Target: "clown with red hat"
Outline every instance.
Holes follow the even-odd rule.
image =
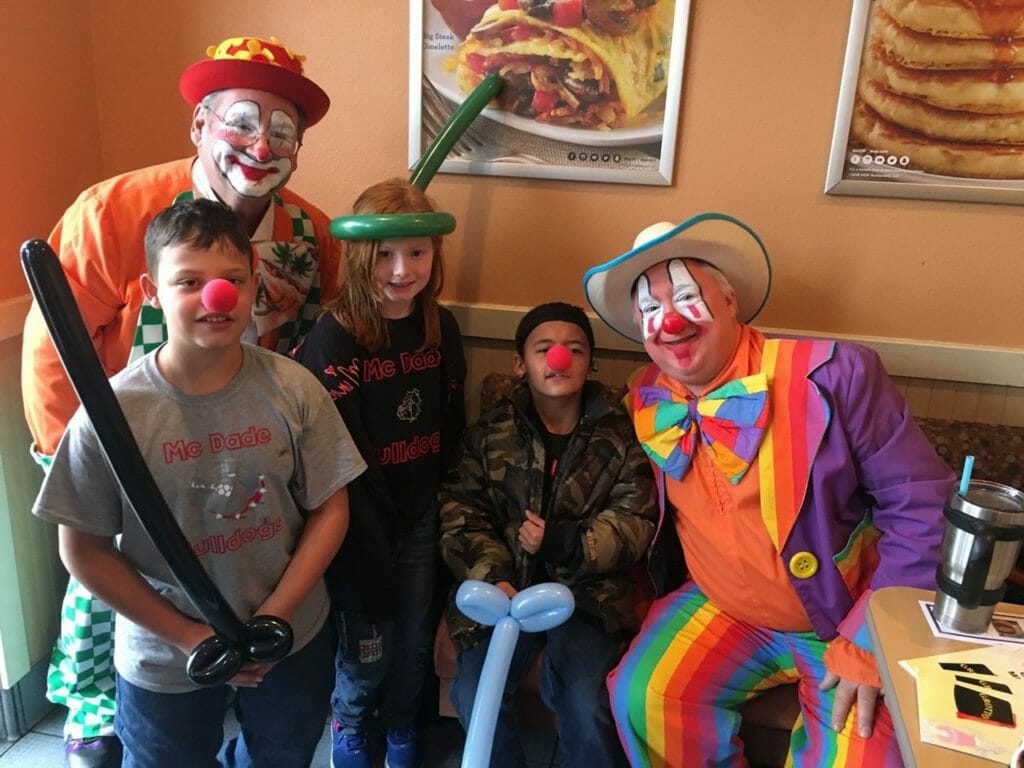
[[[133,171],[101,182],[83,192],[59,220],[49,239],[69,279],[86,325],[108,375],[161,345],[167,335],[161,310],[145,304],[138,279],[146,270],[143,245],[145,228],[157,213],[181,199],[218,199],[232,209],[252,240],[259,288],[247,340],[285,353],[311,328],[323,301],[336,291],[341,260],[339,242],[330,236],[328,220],[324,213],[285,187],[296,167],[304,131],[322,120],[331,104],[326,92],[306,75],[303,57],[275,38],[232,37],[208,49],[206,57],[186,68],[179,81],[180,92],[193,109],[189,131],[197,153],[192,157]],[[167,680],[141,678],[155,673],[132,665],[136,625],[119,617],[113,641],[113,613],[72,579],[65,597],[61,630],[48,676],[48,697],[70,710],[65,730],[67,763],[73,768],[91,768],[121,765],[121,750],[159,749],[159,739],[141,736],[149,718],[135,707],[124,719],[115,716],[115,682],[110,663],[113,642],[119,704],[126,684],[150,691],[167,691]],[[78,403],[49,337],[40,311],[34,304],[25,323],[22,382],[27,420],[35,443],[32,450],[45,468]],[[311,758],[322,728],[304,739],[289,737],[288,752]],[[329,696],[329,678],[299,686],[308,700]],[[302,707],[282,704],[278,710],[298,712]],[[329,652],[321,662],[325,670],[331,665]],[[170,733],[168,721],[157,730]],[[181,764],[176,758],[158,764]]]
[[[282,43],[272,36],[269,40],[247,37],[228,38],[217,46],[210,46],[207,51],[208,58],[192,65],[182,74],[179,85],[180,92],[190,104],[197,105],[207,94],[227,88],[247,88],[275,94],[292,101],[301,111],[307,126],[315,125],[324,117],[330,105],[329,97],[318,85],[304,75],[303,63],[306,57],[292,52]]]
[[[208,58],[189,66],[181,76],[178,90],[193,108],[192,139],[198,150],[198,174],[206,179],[217,197],[228,204],[252,225],[265,211],[268,196],[285,185],[296,166],[304,129],[319,122],[327,112],[330,102],[325,92],[304,74],[303,56],[294,53],[275,38],[236,37],[207,49]]]

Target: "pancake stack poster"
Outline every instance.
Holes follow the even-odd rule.
[[[854,0],[834,135],[825,188],[827,193],[1024,204],[1024,0]]]
[[[657,185],[671,185],[689,14],[688,0],[410,0],[410,104],[409,165],[414,166],[450,116],[488,75],[500,75],[503,88],[466,130],[440,167],[442,172]]]

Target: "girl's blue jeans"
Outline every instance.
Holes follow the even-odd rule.
[[[437,509],[432,506],[410,532],[400,540],[396,560],[398,599],[396,620],[374,624],[366,622],[358,612],[337,611],[335,615],[339,642],[335,662],[335,684],[331,702],[334,718],[341,726],[341,733],[347,735],[366,731],[377,722],[389,729],[413,727],[420,709],[420,699],[426,674],[430,664],[433,637],[439,617],[434,602],[439,556]]]

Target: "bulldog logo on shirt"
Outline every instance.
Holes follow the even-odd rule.
[[[420,416],[422,409],[422,398],[419,389],[415,388],[407,391],[397,410],[397,415],[400,420],[410,422],[416,421]]]

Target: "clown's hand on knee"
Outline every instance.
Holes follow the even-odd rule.
[[[876,687],[840,678],[829,671],[819,686],[819,690],[826,691],[836,687],[831,726],[836,732],[840,732],[845,728],[847,720],[855,703],[857,714],[857,734],[862,738],[870,738],[873,730],[876,707],[881,691]]]

